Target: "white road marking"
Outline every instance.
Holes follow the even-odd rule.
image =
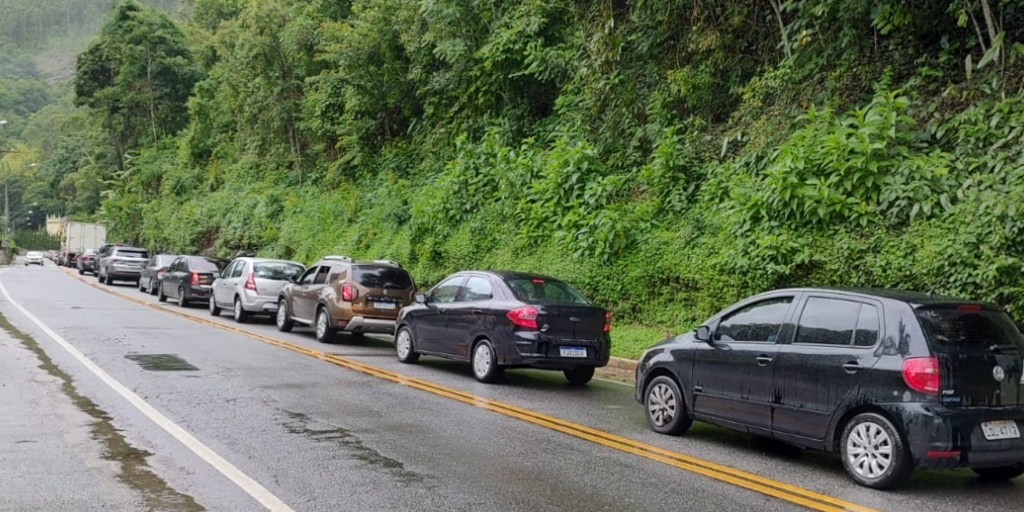
[[[179,441],[195,454],[233,482],[271,512],[295,512],[290,507],[261,485],[179,426],[107,373],[12,298],[0,280],[0,290],[7,301],[11,304],[97,377],[125,399],[148,418]]]

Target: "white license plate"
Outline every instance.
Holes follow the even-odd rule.
[[[396,304],[389,302],[373,302],[373,307],[377,309],[388,310],[392,310],[396,309]]]
[[[577,358],[587,358],[587,351],[585,347],[566,347],[562,346],[564,347],[560,347],[560,357]]]
[[[992,422],[985,422],[981,424],[984,436],[988,440],[1015,439],[1020,437],[1020,432],[1015,421],[994,421]]]

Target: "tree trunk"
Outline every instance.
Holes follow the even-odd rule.
[[[1000,31],[995,22],[992,13],[988,0],[981,0],[981,3],[986,25],[990,40],[990,45],[994,43],[998,33]]]
[[[158,144],[158,139],[155,112],[155,101],[152,76],[152,60],[151,49],[147,46],[147,79],[149,91],[149,108],[150,112],[153,137],[154,148],[156,148]]]
[[[787,60],[792,57],[790,45],[788,39],[788,34],[781,12],[781,6],[778,0],[768,0],[774,12],[780,29],[781,41]]]

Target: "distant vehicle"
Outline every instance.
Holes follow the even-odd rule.
[[[234,319],[240,323],[247,321],[248,317],[255,314],[276,315],[279,294],[286,283],[302,274],[305,270],[304,266],[296,262],[290,261],[249,257],[237,257],[212,284],[212,296],[208,306],[212,316],[219,316],[222,308],[230,308]]]
[[[970,466],[982,479],[1005,480],[1024,474],[1024,441],[1020,434],[1024,421],[1024,339],[1009,317],[994,306],[951,298],[886,290],[795,289],[774,291],[748,298],[720,312],[694,331],[664,341],[643,353],[637,369],[636,399],[643,403],[650,427],[656,432],[675,435],[685,432],[696,419],[813,449],[839,451],[848,476],[861,485],[881,489],[899,486],[916,467],[937,469]]]
[[[167,254],[160,254],[150,258],[145,265],[141,273],[138,286],[139,290],[153,295],[157,295],[160,281],[169,266],[178,256]]]
[[[88,248],[98,248],[102,246],[106,243],[106,230],[105,226],[101,224],[77,222],[68,222],[65,227],[63,245],[63,249],[76,256],[80,255]],[[71,261],[66,266],[75,266],[75,262]]]
[[[610,355],[610,312],[594,305],[564,281],[526,273],[467,271],[451,275],[425,294],[416,297],[416,303],[401,310],[395,343],[398,360],[404,363],[414,363],[424,354],[471,362],[474,375],[481,382],[496,382],[505,368],[528,367],[561,371],[572,385],[584,385],[592,379],[596,368],[607,365]]]
[[[78,273],[83,276],[86,272],[95,274],[97,270],[97,251],[94,249],[86,249],[77,260]]]
[[[357,338],[367,333],[390,334],[394,332],[399,310],[413,301],[415,286],[411,276],[395,262],[388,260],[358,261],[346,256],[324,256],[301,275],[281,288],[276,316],[277,328],[284,332],[290,331],[295,323],[313,326],[317,340],[325,343],[333,340],[338,332],[345,332]]]
[[[98,256],[97,273],[98,282],[112,285],[116,281],[131,281],[137,285],[144,265],[149,258],[149,254],[145,249],[117,245],[119,246],[107,246],[106,251]]]
[[[25,265],[35,265],[44,266],[44,257],[43,253],[36,251],[30,251],[26,253],[25,260]]]
[[[179,307],[188,307],[192,301],[209,301],[212,284],[229,262],[223,259],[199,256],[179,256],[168,267],[159,283],[157,296],[160,302],[165,302],[169,298],[175,298]]]

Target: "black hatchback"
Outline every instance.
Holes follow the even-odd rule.
[[[1009,317],[994,306],[933,295],[883,290],[795,289],[770,292],[749,298],[717,314],[693,332],[666,340],[644,352],[637,369],[636,399],[644,404],[649,426],[658,433],[683,434],[695,419],[809,448],[840,452],[846,472],[859,484],[875,488],[892,488],[906,479],[915,468],[971,467],[983,479],[1010,479],[1024,474],[1024,363],[1024,339]]]
[[[609,311],[593,305],[577,291],[565,282],[547,277],[515,272],[466,271],[450,275],[427,293],[416,296],[416,303],[401,309],[395,340],[398,359],[405,363],[414,363],[424,354],[471,362],[474,376],[482,382],[496,382],[505,368],[529,367],[562,371],[570,383],[583,386],[593,378],[595,368],[608,364],[610,348]]]

